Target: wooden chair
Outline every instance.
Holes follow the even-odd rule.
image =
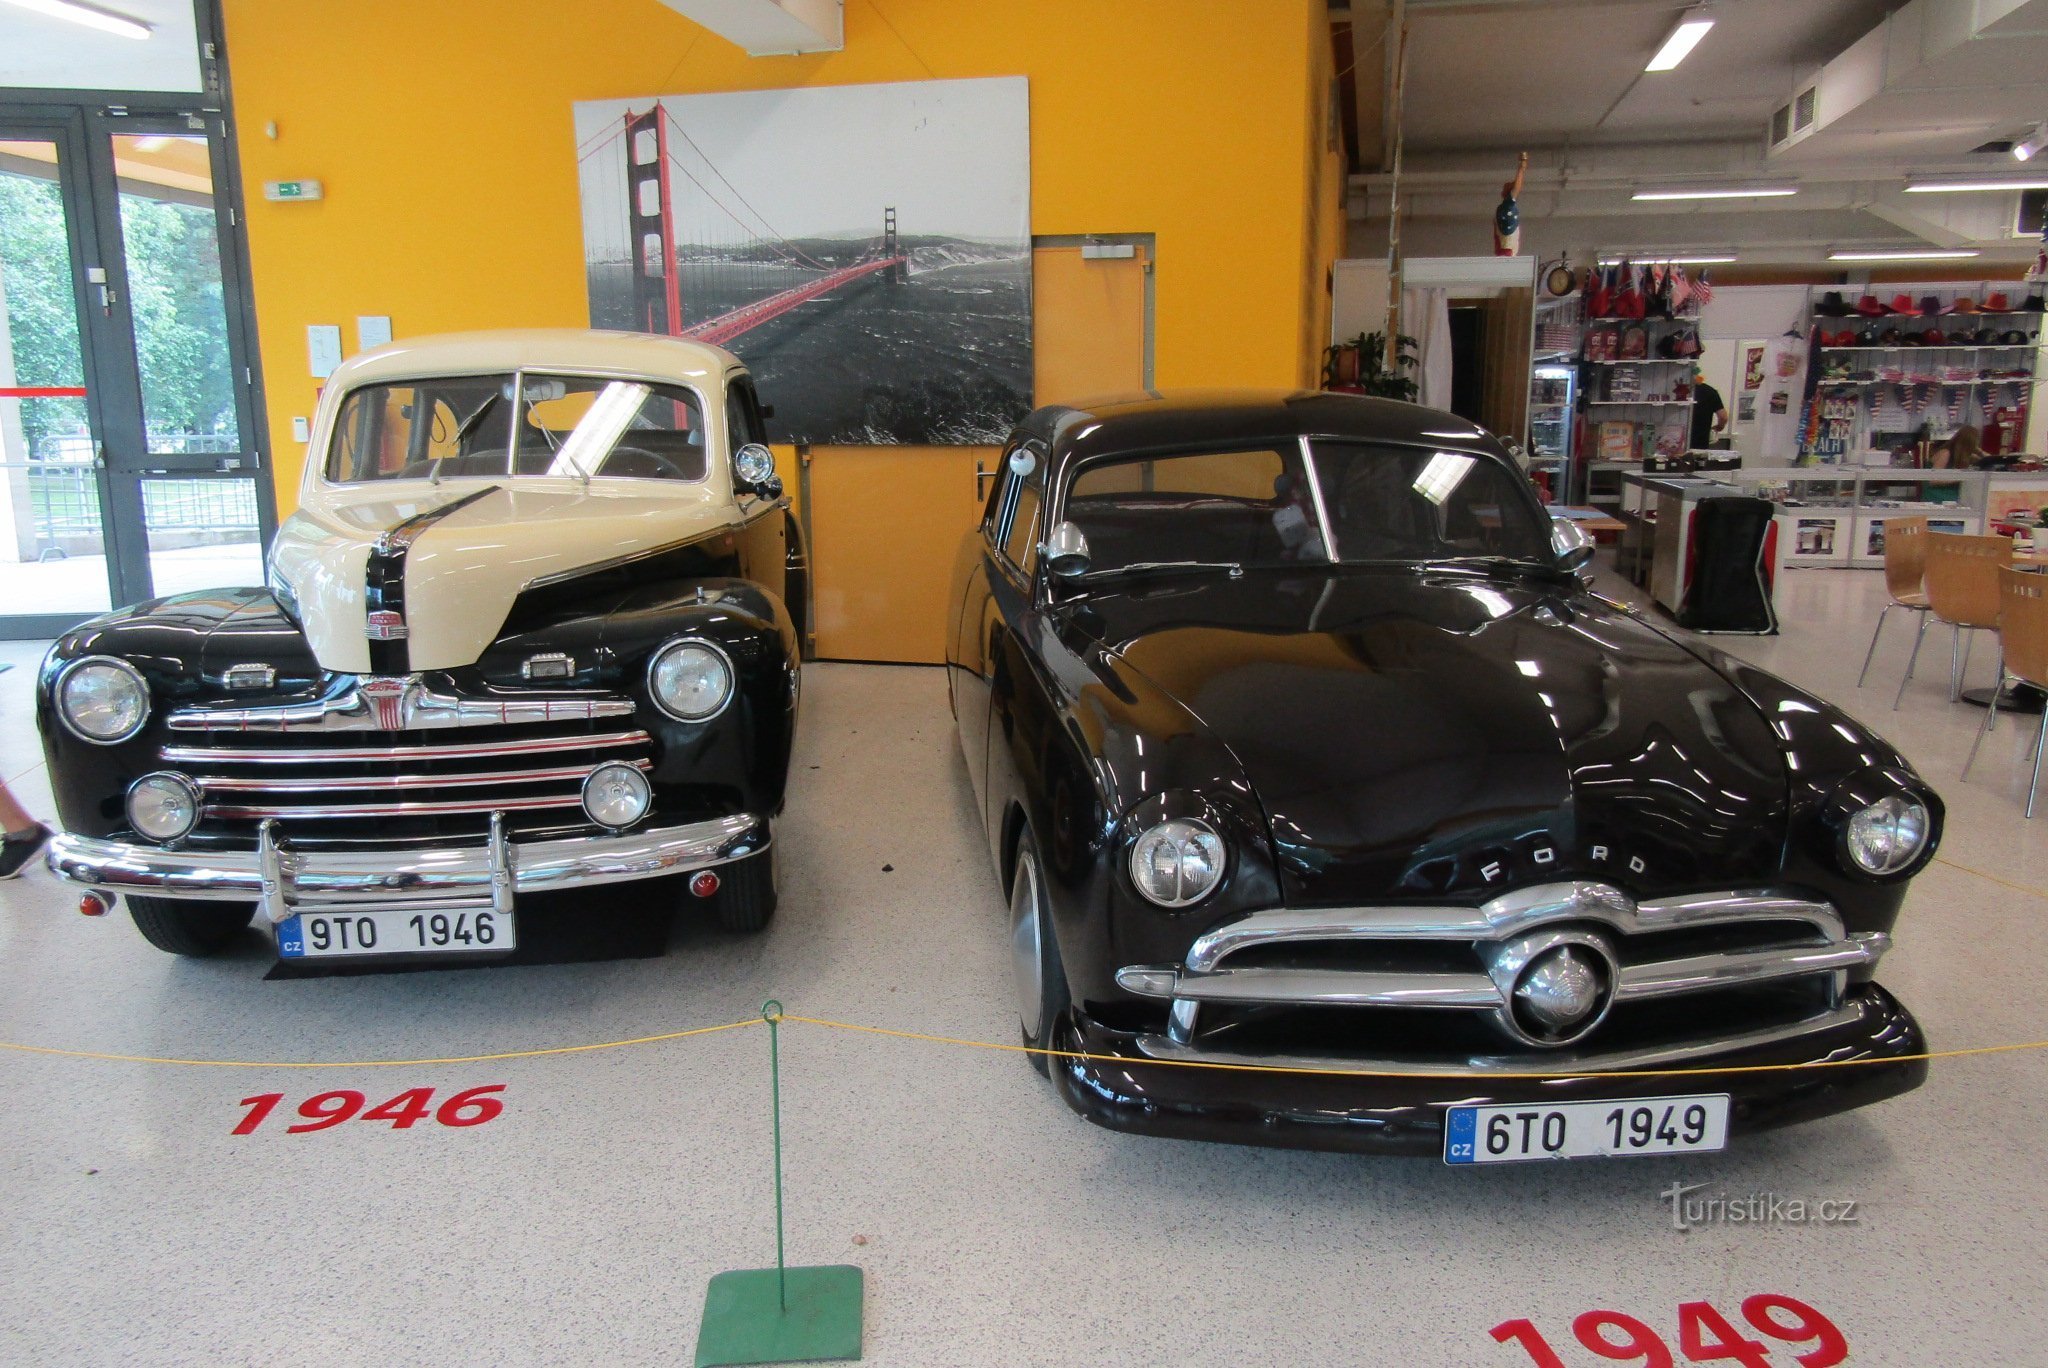
[[[1951,679],[1950,702],[1959,699],[1963,674],[1967,667],[1963,631],[1994,630],[1999,626],[2000,594],[1999,571],[2012,565],[2013,547],[2006,537],[1932,533],[1927,536],[1926,587],[1931,617],[1952,627]],[[1911,679],[1913,663],[1910,659],[1906,679]],[[1913,656],[1917,658],[1919,643],[1917,637]],[[1902,680],[1899,697],[1903,696],[1905,684]]]
[[[1857,683],[1858,688],[1863,687],[1889,612],[1896,607],[1919,614],[1923,633],[1929,609],[1924,583],[1924,575],[1929,523],[1926,517],[1896,517],[1884,519],[1884,564],[1888,601],[1880,613]],[[1919,639],[1916,634],[1916,652]]]
[[[2007,568],[2000,571],[2000,629],[2003,652],[2001,676],[1961,776],[1966,780],[1983,740],[1995,723],[1998,699],[2008,676],[2040,688],[2048,688],[2048,575]],[[2029,819],[2033,814],[2042,765],[2042,738],[2048,736],[2048,711],[2044,711],[2032,758],[2033,768],[2025,814]]]

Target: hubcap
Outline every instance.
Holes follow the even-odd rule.
[[[1013,968],[1020,1020],[1025,1034],[1034,1038],[1040,1023],[1043,998],[1043,970],[1040,933],[1039,870],[1035,859],[1027,852],[1019,856],[1010,902],[1011,935]]]

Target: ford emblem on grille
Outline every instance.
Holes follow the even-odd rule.
[[[409,695],[413,684],[406,678],[383,677],[370,677],[362,680],[358,686],[358,693],[367,705],[377,727],[387,730],[400,730],[406,725]]]
[[[1503,1001],[1496,1017],[1509,1034],[1524,1044],[1548,1048],[1567,1045],[1583,1039],[1604,1021],[1619,985],[1620,971],[1614,952],[1605,939],[1594,932],[1574,928],[1536,932],[1496,946],[1488,970]]]
[[[390,610],[376,610],[368,612],[366,620],[366,637],[371,640],[384,641],[404,639],[408,636],[408,628],[402,613]]]

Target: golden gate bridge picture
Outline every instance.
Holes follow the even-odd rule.
[[[591,325],[661,334],[725,346],[746,360],[774,413],[773,437],[821,442],[959,444],[999,442],[1031,403],[1028,165],[1021,80],[913,83],[588,103],[576,109]],[[904,206],[915,205],[921,231],[908,232]]]

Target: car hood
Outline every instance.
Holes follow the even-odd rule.
[[[367,581],[373,553],[402,556],[403,610],[411,671],[450,669],[472,664],[497,636],[516,597],[537,582],[701,537],[730,535],[738,515],[707,486],[632,480],[580,481],[525,478],[494,484],[472,480],[347,488],[297,512],[281,526],[271,552],[271,580],[296,607],[315,656],[328,671],[369,673]]]
[[[1606,602],[1561,585],[1450,573],[1362,569],[1143,582],[1080,600],[1067,610],[1074,624],[1182,704],[1234,754],[1262,805],[1290,903],[1341,904],[1388,896],[1436,896],[1572,877],[1602,878],[1641,893],[1698,882],[1767,877],[1782,861],[1789,803],[1786,764],[1769,723],[1742,690],[1677,642]]]

